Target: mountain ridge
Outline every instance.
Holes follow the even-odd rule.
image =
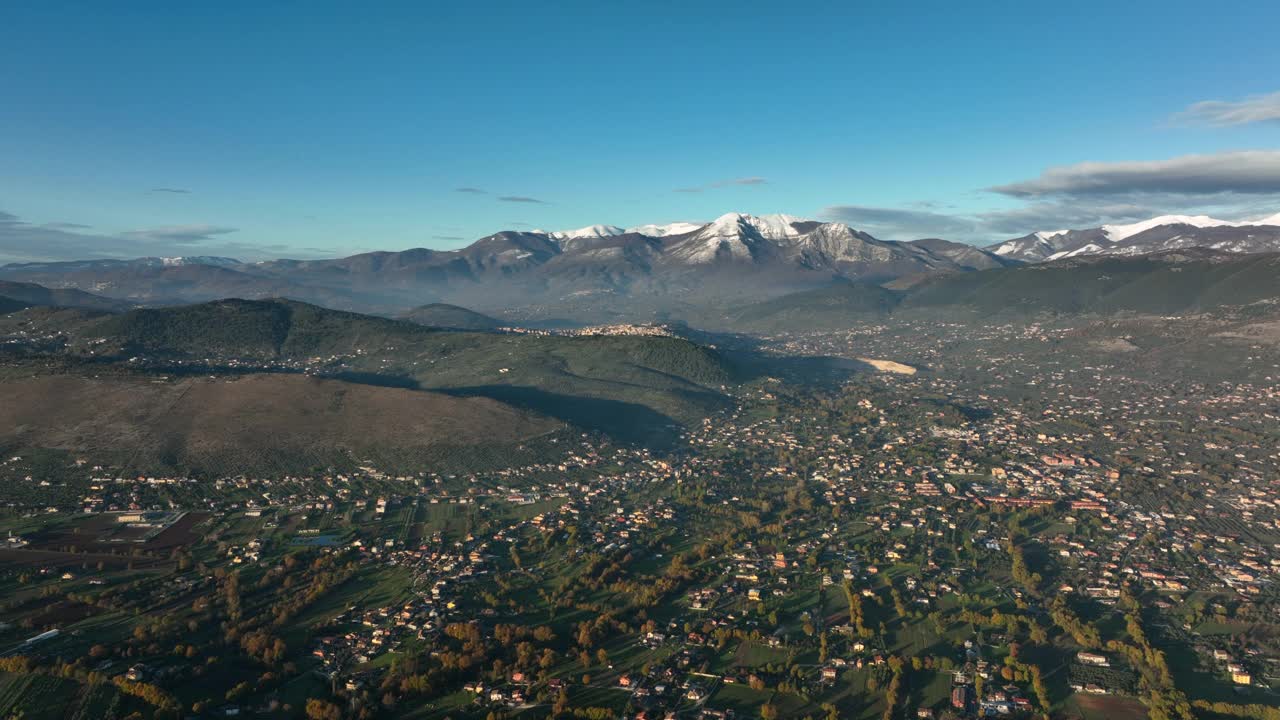
[[[555,232],[503,230],[451,251],[417,247],[399,251],[374,251],[330,259],[278,259],[245,264],[229,258],[203,256],[15,264],[0,267],[0,279],[41,284],[54,291],[75,290],[92,293],[124,305],[186,304],[235,297],[252,299],[280,297],[342,310],[396,316],[432,304],[461,306],[477,312],[519,317],[531,322],[554,321],[568,307],[577,321],[597,322],[636,317],[635,307],[656,319],[691,308],[748,304],[845,281],[907,287],[932,277],[1089,256],[1117,255],[1134,256],[1200,247],[1240,254],[1280,250],[1280,224],[1280,215],[1236,223],[1206,216],[1168,215],[1128,224],[1035,232],[983,248],[938,238],[897,241],[883,240],[843,223],[814,220],[783,214],[754,215],[731,211],[708,222],[625,227],[601,224]]]
[[[780,214],[756,215],[734,212],[704,224],[675,223],[626,229],[608,224],[557,232],[504,230],[455,250],[414,249],[370,252],[339,258],[308,260],[283,259],[249,263],[191,258],[166,263],[163,259],[113,260],[0,266],[0,277],[42,284],[52,288],[75,288],[143,304],[192,303],[231,297],[254,299],[284,297],[340,309],[395,314],[432,303],[453,304],[484,311],[516,306],[549,306],[577,296],[604,295],[613,298],[640,298],[662,310],[689,302],[759,293],[775,295],[826,285],[833,278],[887,280],[906,275],[1000,266],[1007,261],[980,249],[881,240],[841,223],[829,223]]]
[[[1204,215],[1164,215],[1126,224],[1105,224],[1096,228],[1038,231],[987,246],[983,249],[1004,258],[1024,262],[1041,262],[1091,255],[1142,255],[1196,247],[1242,254],[1280,251],[1280,213],[1259,219],[1240,221],[1227,221]]]
[[[1047,316],[1143,314],[1176,315],[1280,301],[1280,254],[1237,254],[1196,248],[1133,257],[1109,255],[1082,256],[1034,264],[1024,264],[979,272],[938,275],[899,291],[860,283],[840,284],[776,298],[740,308],[722,320],[735,330],[763,332],[832,330],[884,319],[891,315],[919,318],[997,321]]]

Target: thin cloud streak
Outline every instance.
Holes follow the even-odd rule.
[[[177,243],[196,243],[213,239],[216,236],[236,232],[237,228],[201,224],[191,225],[168,226],[130,231],[122,234],[126,237],[155,241],[165,241]]]
[[[495,200],[502,202],[515,203],[538,204],[550,204],[545,201],[533,197],[520,195],[505,195],[496,197]],[[459,193],[477,195],[490,195],[489,191],[480,188],[472,187],[456,187],[453,192]]]
[[[224,226],[208,225],[188,225],[147,228],[120,234],[81,232],[84,228],[65,227],[72,223],[31,224],[12,213],[0,211],[0,263],[17,262],[49,262],[90,259],[123,259],[188,254],[196,246],[202,254],[262,259],[300,250],[286,245],[228,242],[225,237],[237,229]]]
[[[733,178],[714,181],[702,186],[693,186],[677,188],[672,192],[681,193],[700,193],[710,189],[717,189],[735,186],[755,186],[767,184],[767,179],[759,176],[752,176],[748,177]]]
[[[885,239],[897,238],[906,233],[913,239],[927,236],[967,234],[973,233],[976,227],[976,221],[967,218],[920,210],[852,205],[838,205],[825,208],[821,214],[824,218],[844,223],[879,237],[884,234]]]
[[[1280,91],[1267,94],[1250,96],[1241,101],[1229,101],[1211,100],[1195,103],[1172,118],[1177,123],[1221,127],[1242,125],[1256,123],[1280,123]]]
[[[722,180],[711,183],[710,187],[717,188],[731,186],[746,186],[767,184],[767,180],[762,177],[755,176],[749,177]]]

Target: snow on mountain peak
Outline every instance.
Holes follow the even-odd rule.
[[[1071,232],[1068,228],[1063,230],[1047,231],[1039,231],[1034,233],[1035,237],[1041,240],[1046,241],[1050,240],[1055,237]]]
[[[616,236],[626,233],[637,233],[652,237],[662,237],[682,235],[700,231],[707,237],[735,237],[747,233],[774,241],[797,238],[803,234],[793,227],[794,223],[808,222],[802,218],[784,214],[772,214],[756,216],[744,213],[733,212],[722,215],[710,223],[676,222],[664,224],[648,224],[627,228],[600,224],[572,230],[552,231],[535,230],[531,232],[545,235],[554,240],[561,241],[576,239],[593,239]]]
[[[1192,216],[1182,215],[1164,215],[1135,223],[1123,225],[1105,225],[1101,228],[1112,242],[1118,242],[1129,237],[1153,228],[1166,225],[1183,224],[1201,228],[1225,226],[1237,226],[1241,224],[1217,219],[1203,215]]]
[[[770,239],[777,240],[787,238],[799,237],[802,233],[795,228],[793,224],[806,222],[803,218],[782,214],[771,214],[754,217],[754,224],[761,234]]]
[[[666,224],[649,224],[628,228],[625,232],[642,234],[651,237],[664,237],[674,235],[681,235],[696,231],[708,224],[706,223],[675,222]]]
[[[558,240],[565,240],[579,238],[600,238],[620,235],[627,231],[617,226],[597,224],[574,230],[559,231],[547,233],[551,238]]]
[[[170,267],[193,265],[207,265],[219,267],[230,267],[242,264],[239,260],[232,258],[209,256],[178,256],[174,257],[163,257],[159,258],[160,262],[163,266]]]
[[[989,247],[996,254],[1024,261],[1039,262],[1090,255],[1138,255],[1166,250],[1202,247],[1230,252],[1273,252],[1280,248],[1280,213],[1263,218],[1239,221],[1222,220],[1206,215],[1163,215],[1133,223],[1104,225],[1099,228],[1069,231],[1039,232]]]
[[[757,216],[743,213],[733,212],[720,216],[703,230],[703,234],[718,237],[741,234],[745,230],[750,230],[762,237],[771,240],[779,240],[798,237],[802,234],[793,227],[793,223],[806,222],[802,218],[781,214],[773,214]]]

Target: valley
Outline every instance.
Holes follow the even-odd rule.
[[[237,301],[111,314],[30,307],[5,316],[3,452],[0,527],[7,535],[0,678],[11,684],[68,683],[47,712],[170,715],[177,711],[320,717],[333,713],[412,718],[676,715],[881,718],[901,713],[978,714],[1187,713],[1266,719],[1280,666],[1275,587],[1280,510],[1274,503],[1280,352],[1268,335],[1276,310],[1265,302],[1173,315],[1080,312],[1080,306],[975,318],[967,295],[951,320],[903,305],[885,313],[836,287],[819,302],[852,322],[840,328],[804,309],[768,333],[711,333],[680,325],[521,331],[444,330],[282,301]],[[38,718],[33,693],[0,700]],[[1046,287],[1038,308],[1060,302]]]
[[[1280,720],[1280,43],[1280,2],[672,3],[17,2],[0,15],[0,720]]]

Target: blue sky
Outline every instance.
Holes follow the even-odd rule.
[[[1255,2],[1001,3],[465,3],[453,8],[434,3],[66,3],[44,0],[7,4],[0,21],[0,261],[150,254],[231,254],[242,258],[327,256],[374,249],[460,246],[498,229],[705,220],[728,211],[780,212],[849,222],[888,239],[938,236],[983,243],[1028,232],[1178,211],[1260,216],[1280,212],[1280,46],[1266,37],[1280,22],[1280,4]]]

